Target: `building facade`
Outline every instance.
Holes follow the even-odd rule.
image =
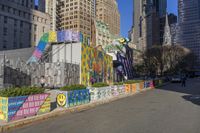
[[[172,38],[172,45],[177,45],[178,43],[178,36],[180,29],[179,25],[177,24],[179,23],[173,23],[175,24],[171,24],[170,27],[171,34]]]
[[[96,29],[95,34],[96,42],[93,42],[97,45],[95,46],[102,46],[102,48],[103,48],[112,43],[114,39],[120,38],[118,37],[120,36],[116,36],[111,33],[109,29],[108,25],[100,21],[96,20],[95,23],[95,31]]]
[[[0,29],[0,50],[8,50],[22,48],[27,48],[33,46],[35,46],[38,42],[40,38],[44,33],[50,31],[49,15],[36,10],[34,10],[34,1],[22,1],[17,0],[13,1],[9,0],[1,0],[0,3],[0,24],[1,22]]]
[[[111,34],[116,35],[120,35],[120,14],[118,9],[118,5],[116,1],[117,0],[96,0],[96,16],[97,20],[102,21],[104,23],[108,24]]]
[[[55,0],[45,0],[45,3],[40,3],[45,5],[41,6],[44,7],[41,9],[46,8],[44,9],[46,13],[50,15],[50,26],[52,27],[50,27],[52,31],[56,31],[56,21],[57,17],[56,19],[57,15],[57,9],[56,11],[57,7],[57,1]]]
[[[165,16],[167,8],[167,0],[153,0],[153,5],[156,9],[156,11],[159,15],[161,17]]]
[[[142,24],[143,8],[142,9],[143,5],[143,1],[138,0],[134,0],[134,5],[133,3],[134,8],[132,9],[134,9],[133,18],[134,22],[133,20],[133,34],[134,32],[133,39],[133,43],[136,44],[138,50],[139,49],[143,49],[143,46],[141,46],[145,43],[141,41],[144,31],[143,28],[144,30],[144,26],[142,26],[143,22]]]
[[[63,30],[70,29],[74,31],[78,31],[90,38],[91,36],[91,24],[95,13],[94,0],[89,0],[85,1],[79,0],[58,0],[57,7],[57,19],[56,26],[58,30]]]
[[[134,32],[133,41],[135,45],[136,43],[138,49],[142,51],[146,50],[146,49],[151,47],[151,46],[160,44],[160,18],[164,15],[166,14],[167,5],[167,1],[165,0],[152,0],[154,1],[146,0],[134,0],[134,10],[133,21],[134,19],[133,26],[133,34]]]
[[[179,44],[191,50],[197,57],[197,64],[199,64],[200,62],[200,0],[179,0],[178,3],[178,12],[179,24],[180,28],[178,40]],[[199,66],[198,67],[199,69]]]

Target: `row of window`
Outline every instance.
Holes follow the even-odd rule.
[[[20,17],[21,17],[31,20],[36,21],[47,24],[47,19],[37,16],[34,15],[30,13],[23,11],[22,11],[18,9],[14,8],[4,5],[0,5],[0,10],[4,12],[10,13],[14,15],[16,15]]]

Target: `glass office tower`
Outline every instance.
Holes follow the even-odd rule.
[[[200,68],[198,65],[200,62],[200,0],[179,0],[178,3],[178,7],[179,23],[180,29],[179,33],[178,42],[183,46],[190,49],[197,57],[197,63],[198,68]]]

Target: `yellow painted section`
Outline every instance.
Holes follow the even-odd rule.
[[[132,92],[135,93],[136,93],[136,90],[137,84],[132,84]]]
[[[88,85],[92,84],[91,83],[91,78],[98,79],[98,78],[102,79],[102,83],[103,81],[110,84],[113,82],[113,61],[112,56],[110,56],[101,51],[100,51],[95,48],[90,47],[83,43],[82,45],[81,62],[81,84]]]
[[[40,108],[38,112],[40,114],[48,112],[50,112],[50,108],[51,108],[50,104],[51,100],[49,95],[45,100],[43,104]]]
[[[4,97],[0,97],[0,120],[7,121],[8,113],[8,98]]]
[[[145,89],[144,88],[144,82],[141,82],[139,83],[140,89],[141,90]]]
[[[125,84],[125,91],[126,93],[130,93],[131,91],[131,84]]]
[[[49,43],[52,42],[57,42],[57,32],[51,31],[49,33]]]

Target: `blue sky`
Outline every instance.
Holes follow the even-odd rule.
[[[128,36],[128,32],[130,29],[132,25],[132,21],[133,5],[133,0],[117,0],[121,16],[121,34],[123,37],[127,37]],[[171,12],[177,14],[177,0],[168,0],[168,12],[171,13]],[[124,2],[125,1],[127,2]]]

